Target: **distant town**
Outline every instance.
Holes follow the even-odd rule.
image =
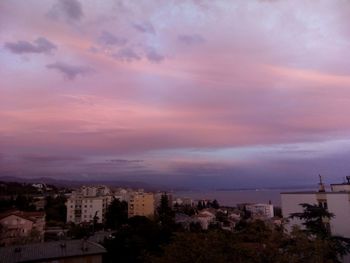
[[[235,206],[223,206],[215,199],[206,199],[194,200],[185,196],[176,196],[171,192],[159,191],[149,192],[142,189],[111,187],[104,185],[92,185],[70,188],[41,183],[0,182],[0,262],[65,262],[68,258],[75,262],[176,262],[170,257],[176,257],[177,241],[186,244],[192,238],[197,242],[206,236],[212,238],[214,243],[231,241],[247,250],[243,255],[233,255],[242,259],[238,262],[249,262],[255,253],[262,254],[267,253],[266,248],[268,241],[277,249],[283,239],[293,240],[307,238],[307,232],[301,231],[308,228],[302,213],[314,206],[328,213],[321,215],[322,223],[328,233],[337,236],[342,236],[345,248],[350,246],[345,242],[350,236],[349,218],[350,214],[350,176],[346,182],[330,185],[331,190],[327,192],[321,177],[318,187],[315,191],[281,192],[281,208],[271,203],[240,203]],[[281,257],[285,254],[291,253],[302,260],[306,255],[293,250],[289,251],[285,243],[286,251],[278,250],[271,261],[253,261],[257,262],[281,262],[274,257]],[[332,256],[348,263],[346,253],[337,253]],[[296,261],[285,262],[314,262],[314,261]],[[42,253],[33,253],[33,251],[47,251]],[[270,240],[274,234],[277,240]],[[323,257],[332,257],[326,253]],[[233,250],[227,256],[232,256]]]

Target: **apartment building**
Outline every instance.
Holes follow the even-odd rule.
[[[155,206],[155,200],[154,195],[153,193],[135,192],[134,193],[130,195],[128,205],[128,217],[139,216],[153,217],[154,216]]]
[[[330,213],[334,214],[334,218],[331,219],[329,223],[332,234],[344,236],[350,238],[350,226],[349,222],[350,214],[350,177],[347,177],[348,182],[339,184],[331,184],[331,191],[326,191],[322,181],[320,182],[318,191],[289,192],[281,193],[281,200],[283,217],[288,218],[290,214],[303,211],[303,208],[299,205],[302,203],[315,204],[326,208]],[[294,218],[295,219],[289,219],[289,223],[286,227],[290,228],[294,225],[302,226],[302,222],[298,219]]]
[[[112,200],[112,196],[108,187],[104,186],[84,186],[78,190],[73,192],[71,196],[67,199],[66,205],[67,209],[67,222],[72,222],[77,224],[85,222],[92,222],[96,218],[98,223],[103,223],[106,211],[108,206]]]
[[[249,211],[251,214],[253,218],[265,218],[265,219],[274,217],[274,209],[272,204],[266,204],[258,203],[256,204],[247,204],[245,207],[246,211]]]

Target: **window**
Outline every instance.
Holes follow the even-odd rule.
[[[321,207],[325,209],[328,209],[328,205],[326,200],[319,200],[318,203],[319,207]]]

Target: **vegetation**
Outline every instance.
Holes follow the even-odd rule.
[[[48,225],[51,226],[60,226],[64,224],[65,224],[67,211],[65,204],[66,200],[67,200],[65,196],[64,195],[60,195],[56,197],[48,196],[46,198],[46,203],[45,207],[46,219]]]
[[[158,223],[145,217],[136,216],[129,219],[126,225],[122,226],[112,237],[114,238],[106,239],[103,245],[104,245],[108,252],[107,258],[107,262],[144,262],[145,255],[148,254],[156,255],[161,253],[161,245],[166,244],[169,239],[169,236],[163,232]]]
[[[34,199],[30,196],[20,194],[15,197],[12,196],[8,199],[1,199],[0,202],[0,212],[2,212],[13,209],[17,209],[23,211],[35,211],[36,209],[35,205],[33,203]]]
[[[23,195],[29,195],[38,194],[40,193],[37,188],[34,187],[30,184],[25,183],[9,182],[0,182],[0,196],[16,196],[20,194]]]
[[[286,263],[302,263],[306,262],[323,263],[340,262],[341,257],[350,251],[348,240],[344,238],[332,236],[324,223],[333,215],[315,206],[303,205],[304,211],[291,216],[304,220],[305,229],[294,227],[290,233],[286,232],[283,226],[270,227],[260,220],[241,220],[232,232],[214,228],[205,231],[198,226],[193,225],[189,230],[182,229],[171,222],[172,214],[165,197],[157,211],[157,216],[155,222],[144,217],[135,217],[128,219],[126,223],[118,228],[111,238],[105,240],[104,245],[108,252],[106,262],[150,262],[161,263],[170,262],[185,263],[196,262],[200,263],[204,262],[273,263],[277,262]],[[225,214],[220,212],[216,215],[224,221],[226,220]]]
[[[306,228],[302,231],[307,235],[309,241],[316,245],[317,244],[315,248],[318,252],[318,256],[322,262],[341,262],[341,257],[350,252],[350,239],[338,236],[333,236],[331,233],[328,221],[335,216],[334,215],[321,206],[307,204],[305,203],[301,205],[304,211],[300,213],[295,213],[291,214],[291,218],[296,218],[303,221],[302,225],[303,224]]]
[[[160,224],[164,227],[171,227],[173,226],[175,222],[174,217],[175,219],[175,214],[171,207],[171,205],[169,202],[168,196],[166,194],[162,194],[159,207],[157,209],[157,219]]]
[[[211,208],[218,209],[220,206],[217,200],[215,198],[212,202],[210,201],[206,202],[202,201],[199,201],[197,205],[197,209],[200,210],[207,208]]]
[[[119,201],[118,199],[113,199],[109,206],[108,205],[107,211],[105,217],[105,227],[108,229],[116,230],[117,229],[121,226],[127,222],[128,216],[128,206],[127,202],[123,201]]]

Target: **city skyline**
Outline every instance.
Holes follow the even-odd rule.
[[[316,183],[318,174],[322,174],[327,182],[338,181],[350,173],[350,165],[347,157],[350,151],[349,129],[350,63],[346,56],[350,43],[350,32],[346,24],[350,13],[350,4],[346,1],[281,1],[277,0],[235,1],[77,1],[16,1],[0,1],[0,176],[35,177],[42,176],[68,180],[125,180],[174,185],[209,187],[296,185]]]

